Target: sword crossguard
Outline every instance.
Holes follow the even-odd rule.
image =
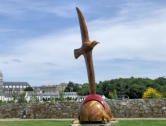
[[[93,42],[84,42],[81,48],[77,49],[74,49],[74,55],[76,59],[80,57],[82,55],[92,50],[99,42],[95,41],[91,41]]]

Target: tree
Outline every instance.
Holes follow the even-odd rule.
[[[129,94],[129,98],[133,99],[137,98],[135,99],[139,98],[142,98],[142,95],[145,90],[145,87],[144,87],[140,85],[135,84],[131,85],[131,86],[129,90],[130,91]]]
[[[103,95],[104,94],[102,89],[103,87],[101,80],[98,85],[97,83],[96,86],[96,93],[100,95]]]
[[[23,90],[26,91],[33,91],[33,88],[31,87],[27,87]]]
[[[90,84],[86,83],[85,84],[84,83],[80,89],[79,89],[77,93],[78,93],[78,95],[84,96],[89,95],[90,92],[88,91],[90,90],[89,85]]]
[[[102,82],[101,80],[97,85],[96,83],[96,93],[102,95],[106,95],[104,96],[109,97],[109,92],[113,92],[115,89],[118,93],[118,95],[126,95],[133,99],[142,98],[142,95],[145,90],[150,87],[155,89],[162,93],[164,98],[166,98],[166,78],[164,77],[160,77],[156,79],[142,78],[136,78],[133,77],[129,78],[123,78],[108,80]],[[82,85],[79,85],[79,86],[72,82],[69,82],[69,83],[65,91],[71,91],[69,90],[75,91],[80,95],[84,95],[84,96],[89,94],[89,85],[90,84],[86,83]]]
[[[155,78],[154,82],[159,85],[162,86],[166,86],[166,78],[162,77],[160,77],[156,79]]]
[[[79,88],[80,90],[80,85],[76,83],[74,83],[70,81],[69,81],[68,85],[66,86],[68,87],[66,87],[64,92],[78,92]]]

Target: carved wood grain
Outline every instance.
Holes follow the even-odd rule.
[[[82,47],[78,49],[76,49],[74,50],[75,58],[77,58],[81,55],[83,54],[85,59],[87,71],[88,79],[90,87],[90,93],[92,94],[96,94],[95,76],[94,68],[93,63],[92,55],[92,51],[93,47],[99,42],[90,42],[89,37],[88,31],[87,27],[86,22],[82,13],[79,8],[76,8],[78,16],[80,26],[82,41]]]

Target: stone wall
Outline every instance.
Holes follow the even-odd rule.
[[[149,118],[157,118],[166,117],[166,99],[135,99],[131,100],[116,100],[108,101],[109,106],[110,105],[112,112],[115,117],[124,118],[138,118],[142,117]]]
[[[81,102],[56,102],[54,103],[46,103],[26,104],[8,104],[0,105],[0,118],[22,118],[23,114],[27,113],[26,114],[26,117],[29,118],[77,118],[78,111],[79,107],[81,104]],[[135,99],[131,100],[107,100],[107,102],[110,106],[114,117],[119,118],[134,118],[143,117],[147,118],[160,117],[166,117],[166,99]]]

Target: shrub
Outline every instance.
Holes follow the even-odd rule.
[[[25,93],[21,94],[19,94],[18,98],[17,96],[18,103],[27,103],[26,99],[25,98]]]
[[[143,94],[143,98],[162,98],[162,94],[155,89],[153,88],[148,88]]]
[[[26,91],[33,91],[33,88],[31,87],[27,87],[23,90]]]
[[[109,92],[109,98],[114,99],[118,99],[117,92],[116,90],[113,90],[113,92]]]
[[[40,101],[38,97],[36,96],[38,95],[33,95],[30,97],[30,101],[28,102],[33,103],[39,103]]]

